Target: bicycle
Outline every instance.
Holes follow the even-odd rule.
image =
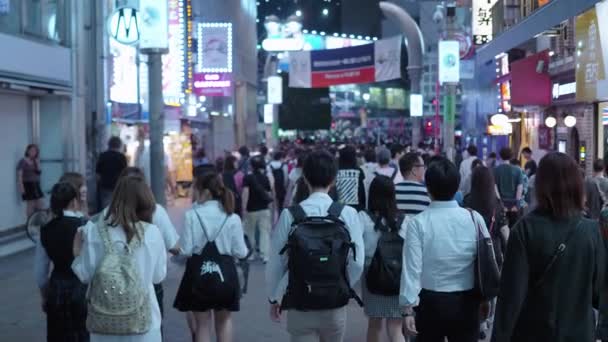
[[[45,225],[53,219],[53,212],[49,209],[37,209],[27,219],[25,228],[27,237],[33,242],[36,243],[39,239],[41,227]]]

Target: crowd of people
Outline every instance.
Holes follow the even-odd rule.
[[[403,146],[313,146],[281,145],[271,152],[264,146],[254,153],[245,147],[212,163],[202,152],[195,166],[191,209],[187,210],[180,237],[163,207],[157,204],[141,169],[124,165],[115,139],[97,170],[110,176],[101,180],[103,205],[97,218],[89,217],[83,176],[67,173],[52,189],[50,204],[55,218],[42,228],[36,251],[36,277],[47,319],[47,341],[162,341],[163,285],[169,257],[185,260],[185,270],[172,306],[186,315],[194,342],[211,341],[212,331],[220,342],[233,341],[233,312],[239,311],[243,293],[237,268],[238,260],[258,260],[265,265],[270,320],[280,322],[284,319],[292,342],[343,341],[347,326],[346,306],[354,299],[368,318],[367,342],[381,341],[386,335],[390,341],[474,342],[491,333],[493,342],[557,341],[562,342],[608,340],[605,237],[608,226],[608,182],[603,161],[595,161],[593,176],[586,179],[575,161],[563,153],[549,153],[536,163],[529,148],[522,150],[523,166],[508,147],[482,161],[475,146],[469,146],[460,166],[441,156],[411,151]],[[36,151],[29,149],[20,169],[28,199],[38,189],[24,183],[35,179]],[[493,267],[500,271],[500,282],[483,282],[488,278]]]

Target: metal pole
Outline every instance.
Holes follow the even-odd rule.
[[[150,124],[150,165],[151,175],[150,184],[158,205],[166,205],[165,188],[166,180],[164,158],[164,146],[163,142],[164,132],[164,104],[162,92],[162,52],[158,51],[147,51],[148,59],[149,100],[150,116],[149,122]]]

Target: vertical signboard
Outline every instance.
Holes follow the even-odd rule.
[[[278,76],[270,76],[267,81],[268,83],[267,95],[268,99],[267,104],[282,104],[283,100],[283,81],[282,77]]]
[[[440,84],[449,83],[458,83],[460,80],[460,45],[458,41],[449,41],[445,40],[439,42],[439,50],[438,54],[439,58],[438,62],[439,68],[439,80]]]
[[[410,116],[413,117],[419,117],[423,116],[423,95],[419,94],[411,94],[410,97]]]
[[[579,102],[591,102],[596,100],[597,96],[597,87],[598,81],[605,79],[605,75],[603,53],[600,37],[597,12],[595,8],[592,9],[578,16],[576,20],[577,63],[576,70],[576,100]]]
[[[139,13],[141,18],[140,23],[140,38],[139,45],[140,49],[166,49],[169,47],[168,30],[168,6],[167,1],[151,0],[140,0],[139,5]]]
[[[178,105],[183,95],[183,90],[186,79],[185,70],[184,66],[186,57],[186,49],[185,40],[186,36],[184,18],[185,9],[184,6],[184,0],[168,0],[168,53],[163,56],[163,95],[166,104]]]
[[[496,4],[497,0],[472,0],[472,16],[473,20],[472,24],[473,38],[474,44],[479,45],[485,44],[493,39],[493,28],[492,7]]]

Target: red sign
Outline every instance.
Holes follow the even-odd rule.
[[[232,96],[232,92],[233,82],[230,73],[195,73],[193,77],[194,81],[193,86],[194,93],[199,96],[215,96],[228,97]]]

